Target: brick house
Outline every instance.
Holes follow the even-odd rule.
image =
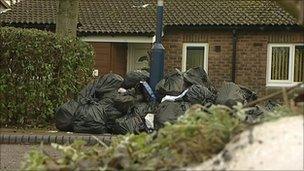
[[[176,68],[183,71],[190,67],[197,66],[203,67],[208,73],[213,83],[218,88],[223,81],[233,81],[253,89],[261,95],[266,93],[268,89],[275,87],[290,86],[298,82],[303,82],[304,78],[304,28],[299,23],[296,18],[291,15],[275,1],[271,0],[174,0],[165,0],[165,21],[163,43],[166,50],[165,63],[166,72]],[[99,74],[103,74],[112,71],[123,75],[128,71],[136,69],[148,68],[147,54],[154,40],[156,1],[148,0],[82,0],[79,7],[80,11],[77,32],[81,39],[92,44],[95,52],[95,67]],[[36,28],[51,31],[55,30],[56,0],[24,0],[12,6],[11,10],[0,15],[1,26],[11,26],[27,28]]]

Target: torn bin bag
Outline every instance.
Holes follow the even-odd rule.
[[[193,85],[188,89],[187,93],[183,97],[184,101],[189,102],[192,104],[197,104],[206,105],[208,102],[209,104],[211,103],[213,104],[215,102],[216,96],[207,88],[201,85]]]
[[[188,70],[184,73],[184,77],[185,81],[186,82],[191,85],[201,85],[208,88],[212,93],[216,94],[216,90],[211,83],[211,81],[209,79],[207,74],[203,68],[199,67],[195,67]]]
[[[72,100],[70,100],[58,108],[57,109],[55,113],[55,124],[56,128],[60,130],[61,131],[68,131],[72,132],[73,130],[73,124],[75,116],[74,116],[76,109],[77,111],[78,104],[76,101]]]
[[[167,95],[175,96],[179,95],[186,89],[185,87],[184,80],[182,74],[179,70],[175,70],[174,72],[170,73],[163,78],[156,86],[156,89],[155,87],[158,96],[162,98],[163,97]]]
[[[80,103],[75,113],[74,127],[74,131],[80,133],[86,133],[99,134],[106,133],[107,131],[105,124],[105,112],[102,106],[98,103],[91,99],[86,99],[84,98],[80,100]]]
[[[156,114],[154,120],[154,124],[157,129],[158,129],[164,126],[164,123],[167,122],[173,123],[177,120],[179,116],[183,115],[185,112],[190,106],[190,104],[186,102],[179,102],[165,101],[161,103],[160,103],[156,111]]]
[[[220,89],[218,93],[217,100],[216,98],[216,103],[219,104],[225,105],[231,108],[239,102],[244,104],[246,102],[243,90],[237,85],[236,84],[231,82],[226,82],[228,83],[224,83],[224,84]]]

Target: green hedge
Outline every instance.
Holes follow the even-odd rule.
[[[68,99],[74,97],[89,80],[92,74],[93,54],[92,47],[86,43],[76,39],[59,37],[52,33],[31,29],[21,29],[4,27],[0,29],[0,92],[0,104],[1,126],[7,125],[10,126],[20,126],[24,125],[37,126],[43,124],[51,123],[54,115],[54,109],[63,103]]]

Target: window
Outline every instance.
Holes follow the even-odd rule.
[[[182,71],[185,71],[190,68],[197,67],[202,67],[207,73],[208,61],[208,44],[204,43],[184,43],[183,46],[182,68]]]
[[[303,82],[304,80],[304,44],[269,44],[268,54],[267,79],[267,86],[290,86],[298,82]]]

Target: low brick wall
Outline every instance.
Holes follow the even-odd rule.
[[[100,143],[98,142],[100,141],[106,144],[110,144],[112,139],[116,136],[109,135],[90,135],[78,134],[72,135],[68,134],[60,135],[43,135],[23,134],[1,134],[0,137],[0,144],[41,144],[39,143],[48,144],[54,143],[61,144],[69,144],[74,142],[74,140],[82,140],[86,142],[86,145],[92,145]]]

